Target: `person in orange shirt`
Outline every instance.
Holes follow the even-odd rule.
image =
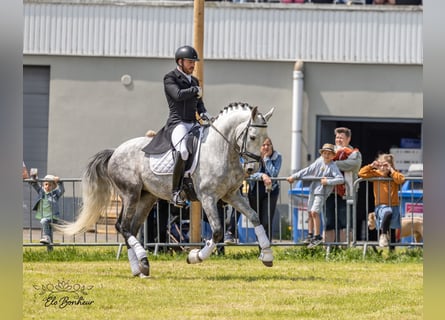
[[[398,197],[399,186],[405,182],[405,176],[394,168],[394,157],[390,154],[380,154],[377,159],[370,164],[361,168],[358,174],[360,178],[390,178],[393,180],[377,180],[373,181],[373,190],[375,201],[375,210],[377,227],[380,231],[379,244],[380,247],[387,247],[389,243],[389,229],[391,229],[391,238],[395,238],[395,230],[401,228],[399,206],[399,195]]]

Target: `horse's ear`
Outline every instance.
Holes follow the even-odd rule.
[[[256,117],[258,114],[258,107],[256,106],[254,107],[253,108],[251,112],[251,118],[254,122],[256,118]]]
[[[264,115],[264,118],[267,120],[265,121],[269,121],[269,120],[273,113],[274,109],[274,107],[272,107],[272,109]]]

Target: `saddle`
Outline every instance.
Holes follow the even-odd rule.
[[[150,160],[150,168],[155,175],[172,175],[173,173],[174,162],[173,155],[174,148],[171,144],[170,136],[166,130],[161,130],[153,139],[149,144],[142,149]],[[189,153],[189,156],[185,164],[185,170],[182,184],[183,186],[183,190],[186,194],[188,199],[192,201],[197,200],[191,176],[196,168],[197,164],[199,160],[199,156],[201,141],[204,129],[205,128],[197,126],[192,128],[190,132],[187,135],[187,149]],[[164,149],[168,146],[167,150]]]

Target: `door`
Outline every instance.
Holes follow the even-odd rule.
[[[40,179],[46,174],[47,170],[48,135],[49,101],[50,67],[46,66],[24,66],[23,69],[23,159],[28,169],[33,168],[37,168]],[[40,228],[39,222],[33,218],[34,214],[31,211],[31,201],[36,195],[35,191],[30,189],[28,185],[24,183],[24,201],[23,205],[24,211],[24,228],[32,227],[35,228]]]
[[[354,119],[327,117],[320,117],[317,122],[317,128],[316,149],[313,154],[318,154],[319,147],[324,143],[335,143],[334,129],[337,127],[347,127],[352,130],[351,145],[359,149],[362,155],[362,166],[371,163],[379,153],[389,153],[391,148],[398,148],[402,147],[402,139],[406,138],[415,139],[421,139],[422,133],[422,119],[386,119],[378,118],[372,119],[368,118],[358,119]],[[365,207],[366,195],[365,188],[359,188],[357,207],[357,240],[364,239],[367,218],[366,205]],[[372,199],[373,195],[368,195]]]

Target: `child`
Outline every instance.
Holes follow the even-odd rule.
[[[45,175],[43,183],[41,186],[36,180],[36,175],[32,176],[33,181],[30,183],[38,194],[38,196],[32,209],[36,212],[36,219],[40,219],[40,223],[42,224],[43,234],[42,238],[39,243],[51,245],[53,236],[53,233],[51,223],[56,223],[59,217],[59,206],[58,201],[65,191],[63,183],[59,181],[59,177],[52,175]]]
[[[327,197],[330,195],[333,190],[335,185],[344,183],[344,179],[342,174],[333,160],[336,155],[335,146],[331,144],[324,144],[322,148],[319,151],[321,156],[310,165],[307,167],[300,170],[287,178],[288,182],[293,183],[296,179],[300,179],[304,177],[309,178],[321,178],[312,181],[310,185],[310,192],[308,202],[309,217],[308,222],[308,238],[304,241],[308,246],[310,248],[317,246],[322,242],[322,238],[320,234],[320,213]]]
[[[375,210],[377,228],[380,229],[379,247],[388,247],[389,238],[388,233],[391,227],[391,234],[395,236],[395,229],[401,228],[400,222],[399,203],[399,199],[398,195],[399,187],[405,180],[404,175],[394,169],[394,157],[390,154],[381,154],[372,163],[361,168],[358,174],[362,178],[373,178],[377,177],[384,178],[392,178],[392,180],[377,181],[373,181],[373,189],[375,201]]]

